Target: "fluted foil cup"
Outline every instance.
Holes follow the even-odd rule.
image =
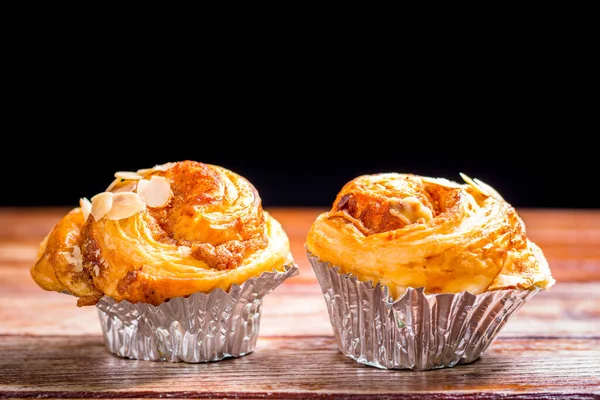
[[[233,285],[228,292],[217,288],[209,293],[196,293],[186,297],[173,298],[157,306],[143,303],[133,304],[127,301],[116,302],[106,295],[96,304],[106,347],[112,353],[125,358],[146,360],[195,363],[215,361],[231,357],[239,357],[253,352],[258,337],[263,297],[287,279],[299,273],[297,267],[292,264],[286,266],[283,271],[264,272],[260,276],[249,279],[241,285]]]
[[[473,362],[487,349],[504,325],[526,301],[540,290],[498,290],[475,295],[468,292],[440,294],[426,294],[422,288],[409,288],[400,298],[394,299],[386,286],[376,283],[359,281],[353,274],[342,274],[338,268],[307,252],[308,257],[321,287],[339,350],[346,356],[360,363],[383,369],[399,369],[428,370],[448,367]]]

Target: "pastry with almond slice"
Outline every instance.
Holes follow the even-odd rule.
[[[365,364],[392,369],[434,369],[474,361],[492,341],[502,326],[526,300],[542,290],[550,289],[555,283],[548,263],[541,249],[527,235],[524,222],[515,209],[491,186],[462,174],[464,183],[406,173],[389,172],[359,176],[346,183],[339,191],[329,210],[318,215],[312,224],[306,238],[306,252],[321,285],[340,350],[347,356]]]
[[[427,293],[454,293],[466,290],[476,294],[489,290],[550,288],[554,282],[547,261],[539,247],[527,237],[524,223],[515,209],[487,184],[475,181],[463,174],[464,184],[410,174],[382,173],[360,176],[347,183],[339,192],[330,210],[318,216],[312,225],[307,237],[307,249],[322,259],[340,267],[342,272],[355,274],[360,279],[383,283],[397,296],[402,295],[407,287],[423,287]]]
[[[262,201],[256,189],[247,179],[221,166],[186,160],[134,171],[115,172],[115,179],[104,192],[80,200],[80,206],[73,209],[59,221],[40,245],[37,257],[30,270],[32,278],[43,289],[71,294],[78,298],[78,306],[96,305],[99,309],[107,346],[116,354],[132,358],[180,360],[194,362],[216,360],[229,355],[241,355],[252,351],[258,330],[258,320],[261,297],[298,271],[290,251],[289,239],[281,224],[262,207]],[[166,345],[161,338],[152,334],[161,323],[168,330],[172,320],[194,314],[210,323],[226,326],[220,334],[207,330],[196,321],[178,320],[180,325],[190,324],[187,341],[215,340],[214,346],[202,350]],[[215,305],[223,303],[221,313],[207,315],[201,303],[215,297]],[[130,324],[132,315],[138,315],[136,326],[145,321],[147,329],[136,330],[136,338],[132,337]],[[241,305],[233,312],[230,306],[251,303],[254,314],[248,314]],[[140,345],[122,346],[126,339]],[[116,325],[114,317],[121,321],[122,326]],[[181,334],[173,332],[174,338]],[[149,342],[156,344],[147,348]]]

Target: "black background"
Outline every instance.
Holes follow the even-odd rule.
[[[43,41],[26,46],[15,44],[3,85],[2,128],[0,132],[0,206],[74,206],[80,197],[90,197],[106,188],[117,170],[135,170],[170,161],[189,159],[222,165],[248,178],[258,189],[265,206],[330,206],[341,185],[360,174],[380,172],[407,172],[459,180],[459,171],[492,185],[516,207],[565,208],[600,208],[598,189],[599,164],[595,66],[588,48],[560,36],[560,40],[523,41],[500,49],[482,39],[478,46],[446,42],[423,58],[402,55],[403,65],[394,60],[399,52],[377,41],[359,49],[366,55],[350,52],[338,60],[325,53],[313,54],[271,49],[271,54],[258,57],[248,43],[222,58],[187,49],[179,55],[149,52],[143,60],[135,50],[150,44],[142,40],[126,50],[99,52],[97,48],[85,45],[60,48]],[[349,50],[355,43],[340,41]]]
[[[380,172],[406,172],[461,181],[459,171],[494,186],[515,207],[564,208],[597,208],[600,204],[596,191],[597,181],[593,143],[567,135],[547,136],[537,139],[521,134],[505,132],[476,133],[470,137],[464,133],[450,132],[434,134],[423,130],[395,129],[373,126],[351,131],[351,123],[329,130],[319,129],[317,133],[303,129],[279,128],[261,129],[251,125],[234,129],[213,128],[181,129],[176,127],[157,129],[146,122],[133,132],[114,132],[109,129],[81,129],[79,133],[47,132],[37,138],[25,135],[13,138],[4,147],[6,156],[3,160],[4,180],[0,206],[76,206],[80,197],[90,197],[103,190],[112,182],[114,172],[147,168],[160,163],[189,159],[224,166],[248,178],[258,189],[265,207],[284,206],[329,207],[343,184],[357,175]]]
[[[521,66],[469,69],[456,74],[434,65],[414,76],[400,76],[389,66],[385,71],[372,64],[368,71],[349,69],[322,74],[318,68],[304,74],[286,75],[284,70],[261,71],[255,75],[234,64],[209,76],[187,68],[179,74],[162,72],[152,67],[125,70],[115,65],[109,70],[94,66],[63,69],[59,65],[23,64],[21,70],[15,69],[4,96],[3,123],[0,133],[0,206],[75,206],[81,197],[91,197],[111,184],[115,171],[137,170],[170,161],[193,160],[220,165],[243,175],[257,187],[265,207],[284,206],[329,207],[342,185],[358,175],[381,172],[406,172],[460,181],[460,171],[491,185],[516,207],[562,208],[600,208],[598,181],[597,106],[580,92],[586,91],[586,73],[572,73],[581,66],[573,65],[569,74],[559,68]]]

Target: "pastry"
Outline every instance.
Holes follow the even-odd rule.
[[[491,186],[462,174],[465,184],[444,179],[399,173],[380,173],[358,176],[342,187],[329,210],[318,215],[307,234],[306,247],[309,258],[321,284],[341,350],[351,357],[384,368],[404,368],[427,369],[471,361],[479,356],[504,323],[524,301],[539,291],[550,288],[555,282],[542,250],[527,237],[525,225],[515,209]],[[352,301],[360,301],[370,307],[355,307],[367,314],[360,317],[363,322],[375,318],[390,318],[389,324],[381,323],[377,327],[367,326],[362,330],[352,328],[352,322],[344,320],[343,313],[359,319],[353,308]],[[364,340],[371,341],[377,338],[405,338],[405,346],[396,351],[398,342],[379,343],[380,347],[374,346],[366,356],[357,344]],[[406,349],[418,339],[436,348],[427,348],[427,356],[412,354]],[[415,336],[416,324],[423,330],[428,317],[429,322],[444,326],[427,327],[427,332],[436,333],[428,338]],[[494,310],[483,314],[473,311],[474,305],[489,307],[493,304]],[[464,324],[477,327],[478,335],[466,330]],[[461,329],[470,334],[469,341],[460,335]],[[367,294],[382,297],[378,300],[365,298]],[[498,302],[509,305],[511,310],[498,306]],[[483,319],[472,319],[473,315],[485,315]],[[342,303],[336,295],[346,299]],[[411,350],[425,351],[420,347]]]
[[[78,298],[78,306],[97,306],[109,350],[126,357],[190,362],[216,360],[228,355],[242,355],[252,351],[258,329],[258,320],[262,296],[297,272],[290,250],[289,240],[280,223],[262,208],[262,201],[256,189],[247,179],[228,169],[215,165],[186,160],[131,172],[116,172],[114,180],[105,191],[87,199],[82,197],[79,207],[72,209],[54,227],[40,245],[37,258],[31,269],[32,278],[43,289],[67,293]],[[207,350],[189,348],[189,343],[203,343],[214,336],[214,346]],[[167,334],[174,320],[189,329],[183,334],[174,332],[172,337]],[[254,313],[248,314],[243,305],[251,302]],[[185,343],[179,348],[170,343],[177,338]],[[250,328],[250,332],[236,332],[241,325]],[[219,334],[205,329],[213,325]],[[246,341],[241,352],[239,340]],[[251,332],[250,338],[237,337]],[[127,341],[133,341],[134,345],[122,345]],[[161,325],[160,335],[154,334]]]

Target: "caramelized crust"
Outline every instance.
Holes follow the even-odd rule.
[[[225,290],[263,272],[281,268],[290,261],[289,240],[279,223],[262,209],[261,200],[254,186],[244,178],[222,167],[191,161],[183,161],[146,170],[122,174],[127,179],[118,179],[109,187],[111,203],[92,198],[91,214],[86,217],[82,207],[75,208],[58,223],[40,246],[38,259],[31,269],[32,278],[44,289],[71,293],[79,298],[78,306],[95,304],[101,296],[107,295],[118,301],[143,302],[157,305],[171,298],[220,288]],[[171,191],[163,203],[162,198],[165,187]],[[128,197],[116,197],[122,192],[133,192]],[[148,182],[158,181],[161,185],[153,186]],[[142,180],[148,189],[142,191]],[[150,207],[157,203],[162,203],[157,207]]]
[[[342,273],[353,273],[361,280],[379,282],[389,287],[395,295],[400,295],[409,287],[424,287],[427,293],[436,293],[468,291],[476,294],[489,290],[514,288],[529,289],[550,287],[555,283],[542,250],[527,238],[524,224],[513,207],[509,204],[492,188],[482,182],[474,182],[465,176],[468,184],[460,184],[451,181],[408,174],[383,173],[360,176],[347,183],[338,194],[329,212],[323,213],[314,221],[307,236],[307,250],[321,259],[340,267]]]

